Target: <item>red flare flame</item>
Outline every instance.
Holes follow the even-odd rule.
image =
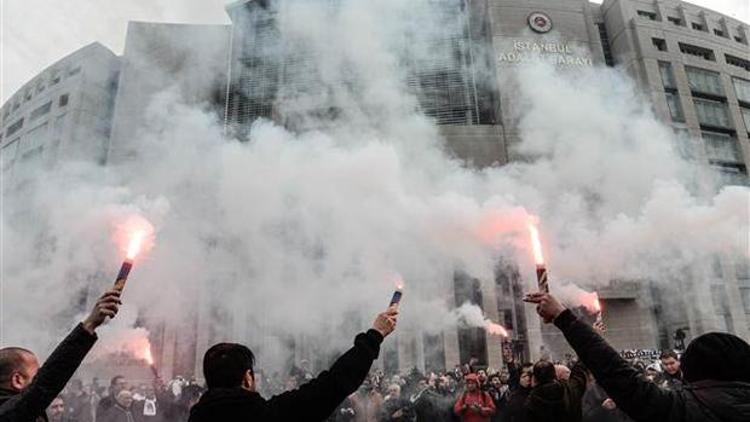
[[[153,365],[154,361],[150,346],[150,345],[147,344],[144,349],[143,352],[143,358],[149,365]]]
[[[123,223],[117,225],[114,235],[114,240],[119,247],[125,252],[127,260],[132,261],[138,256],[148,251],[153,247],[154,239],[154,227],[147,220],[140,216],[136,215],[130,217]]]
[[[490,321],[487,321],[485,327],[486,330],[489,334],[494,335],[500,336],[506,338],[509,336],[509,335],[506,329],[502,326],[498,324],[494,323]]]
[[[528,229],[530,234],[532,251],[536,265],[541,266],[545,264],[540,238],[539,231],[537,227],[536,219],[532,217],[529,220],[528,225]]]

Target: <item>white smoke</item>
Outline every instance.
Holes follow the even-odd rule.
[[[450,312],[449,317],[446,322],[448,327],[471,328],[484,328],[489,334],[504,337],[508,337],[508,333],[506,329],[488,318],[486,318],[482,310],[478,305],[466,302],[461,305]]]
[[[248,143],[223,138],[221,123],[197,106],[183,104],[174,88],[158,93],[150,104],[141,137],[131,140],[139,153],[137,158],[104,168],[67,162],[23,190],[6,190],[2,217],[3,251],[2,342],[48,351],[77,315],[70,313],[110,286],[122,257],[110,241],[112,227],[134,213],[152,220],[157,230],[155,248],[134,267],[123,299],[146,321],[189,327],[197,312],[206,318],[211,340],[245,341],[258,351],[261,365],[283,365],[286,340],[303,338],[325,351],[342,347],[388,305],[394,271],[403,275],[406,285],[400,325],[440,330],[455,305],[443,296],[458,270],[482,279],[492,279],[500,255],[517,262],[524,278],[534,277],[525,226],[529,213],[539,216],[555,290],[555,278],[589,284],[603,284],[614,278],[661,280],[691,264],[721,254],[747,258],[747,188],[725,188],[715,196],[691,192],[692,166],[673,152],[674,135],[653,116],[629,79],[618,71],[592,67],[573,76],[540,63],[518,67],[519,100],[525,103],[518,152],[535,156],[537,160],[478,170],[446,155],[437,126],[417,110],[417,101],[408,91],[399,61],[412,47],[399,36],[411,22],[415,6],[427,12],[429,1],[344,2],[339,13],[325,14],[311,2],[286,2],[281,19],[301,25],[288,25],[290,46],[301,40],[321,83],[333,93],[324,99],[344,111],[340,119],[319,121],[314,130],[294,132],[267,121],[254,122]],[[353,94],[337,84],[343,72],[354,77],[358,88]],[[460,308],[477,327],[476,308]],[[418,20],[429,26],[429,12]]]

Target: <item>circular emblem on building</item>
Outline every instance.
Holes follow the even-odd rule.
[[[532,12],[528,17],[528,23],[531,29],[539,33],[547,33],[552,29],[553,25],[552,21],[548,15],[542,12]]]

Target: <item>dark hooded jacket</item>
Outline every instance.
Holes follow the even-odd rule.
[[[551,422],[555,421],[566,422],[581,422],[581,401],[586,388],[586,372],[581,363],[577,363],[571,371],[570,379],[566,381],[560,381],[556,380],[549,383],[537,386],[532,389],[525,404],[526,416],[526,422]]]
[[[689,346],[682,358],[682,367],[686,385],[680,390],[668,391],[643,379],[635,369],[631,366],[589,326],[577,319],[571,311],[566,310],[553,321],[602,387],[624,412],[636,421],[689,422],[750,422],[750,345],[735,336],[721,333],[711,333],[698,337]]]
[[[357,389],[366,377],[374,360],[378,357],[380,345],[383,339],[381,334],[372,329],[365,333],[361,333],[356,336],[353,347],[340,357],[328,371],[324,371],[316,378],[301,386],[296,390],[286,392],[266,400],[257,393],[238,388],[221,388],[209,389],[191,411],[189,422],[238,421],[248,422],[259,421],[279,422],[290,421],[323,421],[336,409],[343,400]]]
[[[57,347],[41,367],[31,383],[20,393],[16,393],[6,390],[0,390],[0,422],[16,422],[47,421],[46,410],[53,400],[58,396],[77,369],[88,352],[93,346],[98,337],[89,333],[79,324]]]

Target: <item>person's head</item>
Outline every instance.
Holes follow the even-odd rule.
[[[120,375],[117,375],[110,379],[110,388],[109,386],[110,394],[115,398],[119,392],[125,389],[127,385],[124,376]]]
[[[474,392],[478,390],[480,386],[479,380],[477,375],[475,374],[469,374],[463,379],[465,380],[466,390],[469,392]]]
[[[750,382],[750,345],[739,337],[725,333],[710,333],[699,336],[691,342],[686,349],[682,357],[681,367],[683,372],[683,377],[686,382],[691,383],[704,380]]]
[[[132,404],[133,400],[133,396],[131,391],[126,389],[122,389],[122,390],[118,392],[115,396],[115,400],[122,408],[129,409]]]
[[[399,384],[394,383],[390,385],[389,384],[387,391],[387,395],[388,395],[390,399],[396,399],[400,398],[401,388]]]
[[[556,373],[555,366],[550,362],[545,360],[541,360],[533,366],[532,375],[532,386],[534,387],[547,384],[553,382],[556,378]]]
[[[420,379],[417,384],[417,388],[419,392],[420,391],[428,387],[428,381],[424,379]]]
[[[568,381],[570,377],[571,371],[567,366],[560,364],[553,366],[555,367],[556,379],[562,381]]]
[[[675,375],[679,373],[681,368],[681,364],[679,360],[678,356],[675,352],[671,351],[666,351],[661,354],[660,359],[665,372],[671,375]]]
[[[232,343],[220,343],[213,346],[205,353],[203,361],[203,370],[206,384],[209,389],[218,388],[242,388],[251,391],[255,391],[256,387],[255,383],[254,370],[255,357],[251,350],[244,345]]]
[[[156,398],[156,391],[153,385],[145,385],[143,388],[143,394],[147,399],[152,400]]]
[[[497,389],[501,388],[503,384],[501,378],[499,374],[495,374],[491,376],[490,375],[489,381],[490,385],[496,389]]]
[[[72,394],[77,394],[75,395],[82,393],[84,390],[83,382],[79,379],[73,379],[69,382],[68,386],[69,390]]]
[[[65,411],[65,407],[64,400],[62,396],[57,396],[51,403],[47,410],[47,414],[49,421],[53,422],[57,422],[62,421]]]
[[[481,369],[477,371],[477,373],[478,379],[481,384],[484,384],[487,380],[487,374],[485,370],[483,369]]]
[[[522,366],[519,381],[519,385],[524,388],[530,388],[531,386],[533,374],[533,364],[529,363],[526,363]]]
[[[39,369],[39,363],[34,353],[26,349],[16,347],[0,348],[0,387],[17,393],[23,391],[32,381]]]
[[[504,370],[503,371],[499,373],[500,380],[502,384],[508,384],[510,379],[510,375],[508,371]]]

